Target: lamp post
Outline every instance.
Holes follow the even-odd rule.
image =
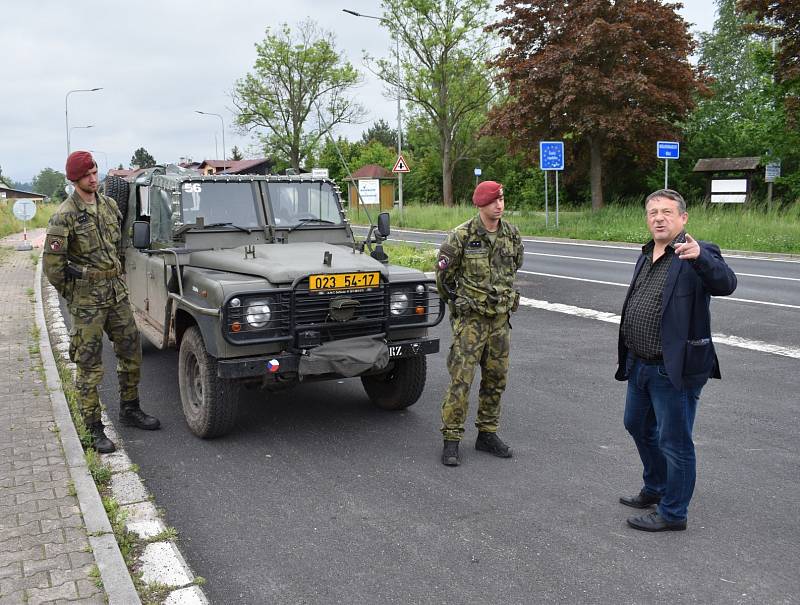
[[[93,92],[98,91],[104,89],[101,87],[97,87],[90,89],[76,89],[68,91],[65,96],[65,121],[66,127],[67,149],[67,155],[69,155],[71,151],[70,140],[70,132],[68,112],[68,101],[69,97],[72,93],[79,92]]]
[[[94,127],[94,125],[86,125],[82,126],[73,126],[69,128],[68,132],[70,135],[70,140],[71,138],[71,131],[77,129],[89,129]]]
[[[401,104],[401,76],[399,46],[399,40],[400,36],[398,31],[396,38],[396,53],[397,85],[397,139],[398,159],[402,152],[402,137]],[[400,218],[402,223],[403,209],[403,173],[398,171],[398,198]],[[377,20],[387,25],[391,29],[391,24],[384,18],[363,14],[347,9],[341,9],[345,12],[354,16]]]
[[[225,138],[225,129],[224,120],[222,115],[216,113],[200,111],[201,110],[195,110],[196,113],[203,115],[209,115],[218,117],[221,121],[222,125],[222,132],[223,154],[223,160],[225,163],[227,159],[226,155]]]
[[[94,150],[90,149],[89,151],[94,154],[99,153],[103,154],[104,156],[104,161],[105,171],[106,177],[108,174],[108,155],[106,152],[99,150]]]

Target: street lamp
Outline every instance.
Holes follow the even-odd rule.
[[[99,153],[103,154],[104,156],[105,173],[107,176],[108,172],[108,155],[106,152],[99,150],[91,150],[90,148],[89,152],[94,154]]]
[[[400,62],[399,43],[400,35],[398,30],[396,38],[397,79],[397,137],[398,159],[402,154],[402,133],[401,110],[401,75]],[[387,25],[391,32],[391,23],[383,17],[379,17],[363,14],[347,9],[342,9],[344,12],[354,16],[377,20]],[[400,217],[402,222],[403,208],[403,173],[398,171],[398,197]]]
[[[201,110],[195,110],[196,113],[203,115],[209,115],[218,117],[221,121],[222,125],[222,131],[223,153],[223,161],[226,162],[227,158],[226,158],[225,135],[225,129],[224,120],[222,115],[216,113],[200,111]]]
[[[101,86],[96,88],[88,89],[76,89],[68,91],[65,96],[65,120],[66,126],[67,148],[67,155],[69,155],[71,150],[70,143],[70,132],[68,112],[68,101],[69,97],[72,93],[79,92],[93,92],[98,91],[103,89]]]
[[[89,129],[94,127],[94,125],[86,125],[82,126],[76,126],[70,127],[68,131],[70,135],[70,140],[71,138],[71,131],[75,129]]]

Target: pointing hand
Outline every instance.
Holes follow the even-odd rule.
[[[694,240],[687,232],[685,243],[677,244],[675,247],[675,251],[680,259],[685,260],[692,260],[698,258],[700,254],[700,247],[696,240]]]

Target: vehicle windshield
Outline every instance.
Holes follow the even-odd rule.
[[[184,182],[181,188],[182,211],[184,224],[191,224],[196,223],[198,217],[202,216],[206,225],[215,224],[228,224],[248,228],[258,228],[259,224],[256,201],[252,184],[248,182]]]
[[[343,223],[335,193],[330,183],[322,182],[266,182],[267,192],[267,198],[274,224],[278,227],[285,227],[292,228],[301,225],[334,224],[339,225]]]

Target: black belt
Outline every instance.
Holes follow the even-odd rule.
[[[664,362],[663,357],[652,359],[646,359],[638,356],[634,354],[633,356],[634,360],[638,360],[640,362],[645,365],[663,365]]]

